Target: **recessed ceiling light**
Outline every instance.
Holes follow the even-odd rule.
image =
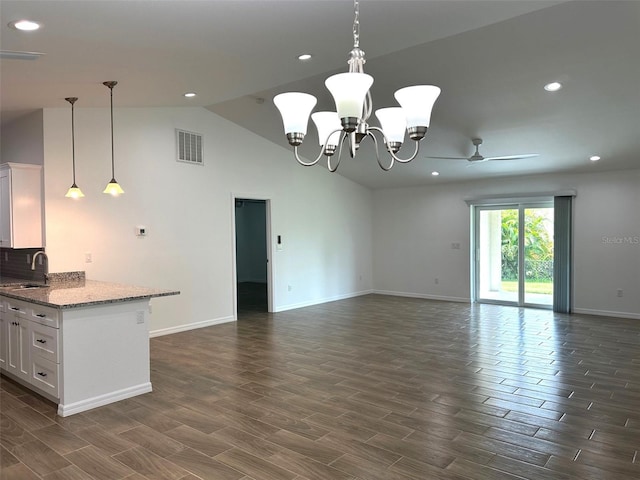
[[[562,88],[562,84],[558,82],[553,82],[546,84],[544,87],[545,90],[549,92],[554,92],[559,90]]]
[[[298,56],[298,59],[302,61],[306,61],[311,59],[312,57],[312,55],[310,54],[302,54]]]
[[[435,171],[431,172],[431,175],[434,176],[439,176],[440,174],[439,172]]]
[[[24,31],[32,31],[37,30],[41,27],[39,23],[28,20],[20,20],[14,21],[9,23],[9,27],[19,30]]]
[[[596,161],[600,160],[601,158],[601,157],[597,155],[594,155],[589,158],[590,160],[595,162]]]
[[[184,93],[183,96],[188,98],[195,97],[196,95],[196,93],[192,92],[186,92],[188,93]]]

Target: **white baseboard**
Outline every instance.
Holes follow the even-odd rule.
[[[151,338],[197,329],[220,324],[232,322],[237,320],[232,316],[227,317],[222,317],[220,318],[187,324],[161,329],[154,330],[149,332],[149,337]]]
[[[610,317],[623,318],[640,320],[640,313],[609,311],[590,309],[573,308],[571,313],[582,314]]]
[[[401,292],[381,290],[374,290],[372,293],[383,295],[396,296],[434,300],[451,302],[466,303],[471,303],[470,298],[459,297],[441,296],[437,295],[423,294],[407,292]]]
[[[142,384],[112,392],[69,404],[59,404],[57,412],[59,416],[63,417],[83,412],[95,408],[142,394],[147,393],[152,391],[152,386],[150,381]]]
[[[355,292],[329,297],[307,302],[301,302],[296,304],[292,304],[280,306],[274,309],[274,313],[286,311],[330,302],[350,298],[352,298],[369,294],[374,293],[374,290],[367,290],[365,291]]]

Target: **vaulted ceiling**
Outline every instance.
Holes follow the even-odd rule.
[[[371,144],[364,144],[356,159],[343,158],[338,173],[372,188],[408,186],[480,178],[551,172],[583,172],[640,168],[640,1],[444,0],[438,1],[360,0],[361,46],[367,55],[366,71],[376,79],[372,88],[374,108],[394,105],[393,91],[412,84],[436,84],[443,90],[434,108],[431,127],[417,159],[384,173],[377,165]],[[334,108],[323,81],[328,75],[346,70],[346,56],[352,46],[353,4],[347,0],[114,1],[3,0],[0,6],[1,50],[44,52],[38,60],[0,60],[2,121],[4,125],[37,108],[68,107],[64,97],[78,96],[77,108],[108,105],[109,96],[103,80],[118,80],[115,107],[202,106],[279,145],[289,148],[272,97],[279,92],[294,90],[316,94],[319,109]],[[537,158],[469,164],[466,160],[436,160],[428,156],[469,156],[474,152],[470,140],[476,136],[484,139],[481,151],[485,156],[537,153]],[[37,32],[18,32],[6,24],[24,17],[43,23]],[[318,148],[312,124],[301,152],[309,158],[314,157]],[[547,93],[542,86],[556,80],[565,85],[559,92]],[[287,151],[281,160],[301,169]],[[312,61],[298,62],[299,53],[312,53]],[[181,95],[190,90],[198,94],[189,100]],[[603,157],[598,163],[588,160],[593,154]]]

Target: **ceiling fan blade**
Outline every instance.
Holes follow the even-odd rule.
[[[0,50],[0,59],[28,60],[35,60],[46,54],[37,52],[18,51]]]
[[[486,157],[485,156],[485,160],[510,160],[525,159],[539,156],[539,154],[523,154],[521,155],[500,156]]]
[[[452,157],[434,156],[428,156],[424,158],[436,159],[453,160],[468,160],[468,158],[464,157]]]

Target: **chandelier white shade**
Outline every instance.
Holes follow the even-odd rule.
[[[274,103],[279,110],[282,117],[285,134],[294,133],[300,133],[306,136],[307,130],[308,118],[317,101],[315,97],[306,93],[293,92],[277,95],[274,99]]]
[[[395,92],[395,98],[400,106],[379,109],[375,112],[381,127],[372,126],[367,124],[372,112],[372,103],[370,89],[374,81],[373,77],[364,73],[365,54],[359,47],[359,1],[355,0],[353,32],[354,47],[349,54],[349,72],[333,75],[326,79],[325,85],[332,95],[337,112],[315,112],[311,116],[318,131],[321,152],[314,160],[305,161],[300,158],[298,147],[303,143],[310,114],[318,101],[314,96],[299,92],[282,93],[274,97],[274,102],[281,114],[285,132],[289,143],[294,149],[294,156],[301,165],[308,166],[315,165],[324,155],[327,159],[327,166],[330,171],[336,171],[339,165],[344,144],[348,143],[350,155],[354,158],[362,140],[369,137],[373,140],[377,162],[383,170],[390,170],[396,162],[407,163],[416,158],[419,150],[419,143],[425,136],[430,125],[433,107],[441,91],[439,87],[431,85],[419,85],[402,88]],[[415,150],[411,157],[404,159],[396,156],[404,141],[406,133],[415,143]],[[381,135],[391,160],[386,164],[381,161],[378,150],[378,141],[373,133]],[[338,151],[337,160],[332,165],[332,156]]]
[[[341,124],[339,116],[336,112],[326,111],[312,113],[311,117],[315,125],[318,132],[318,140],[321,147],[328,145],[335,147],[338,145],[340,138]]]
[[[361,118],[364,104],[366,96],[374,80],[370,75],[362,73],[342,73],[331,76],[325,81],[325,85],[333,97],[335,103],[338,116],[341,120],[348,118]]]
[[[394,96],[402,108],[405,113],[408,128],[418,127],[422,126],[429,127],[433,107],[442,90],[439,87],[431,85],[419,85],[402,88],[396,91]]]
[[[384,132],[388,142],[403,142],[407,125],[405,113],[401,107],[389,107],[376,110],[375,114]]]

